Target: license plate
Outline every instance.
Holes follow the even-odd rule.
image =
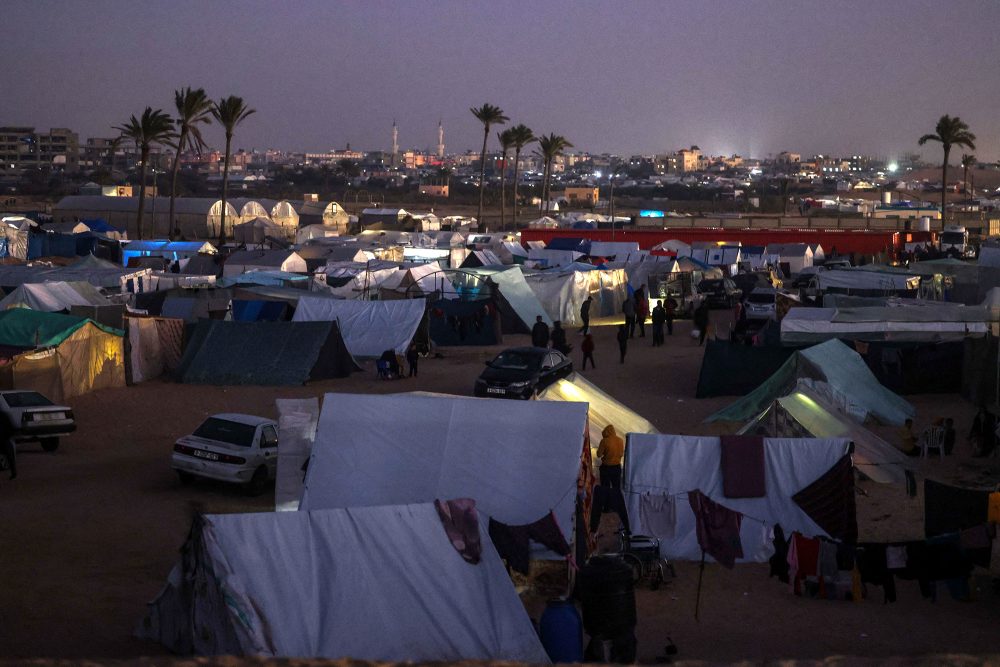
[[[196,457],[205,459],[215,461],[219,460],[219,455],[214,453],[202,450],[194,450],[192,455]]]
[[[498,394],[505,394],[506,390],[503,388],[492,387],[488,387],[487,389],[487,393]]]
[[[60,420],[64,419],[64,413],[60,412],[47,412],[43,413],[33,413],[33,421],[49,421]]]

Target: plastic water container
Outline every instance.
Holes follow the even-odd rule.
[[[540,620],[539,629],[541,642],[549,657],[553,663],[578,663],[583,662],[583,630],[581,618],[574,603],[568,600],[555,599],[548,602]]]
[[[589,635],[609,638],[634,628],[636,624],[636,610],[632,568],[619,557],[607,556],[592,557],[577,574],[576,583],[576,596],[582,604],[585,629]]]

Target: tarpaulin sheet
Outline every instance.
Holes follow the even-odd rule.
[[[730,395],[743,396],[754,390],[774,374],[788,359],[794,353],[793,349],[781,347],[748,346],[727,341],[708,339],[706,344],[695,396],[701,398]]]
[[[514,332],[524,333],[529,332],[539,314],[547,325],[552,326],[552,320],[541,303],[527,283],[520,266],[514,266],[501,270],[488,268],[484,269],[473,269],[469,271],[482,278],[488,278],[497,286],[500,296],[509,307],[517,320]]]
[[[336,321],[346,344],[352,355],[358,358],[377,358],[387,350],[393,350],[398,354],[404,354],[424,317],[426,306],[425,299],[403,299],[384,301],[341,300],[307,296],[300,299],[293,318],[294,322]]]
[[[539,401],[514,401],[444,396],[326,394],[302,500],[302,509],[316,509],[424,502],[437,498],[469,497],[475,499],[481,513],[509,525],[525,525],[541,519],[552,509],[567,540],[572,540],[577,484],[587,419],[586,404]]]
[[[74,306],[101,306],[110,304],[109,299],[101,294],[99,290],[88,282],[68,282],[56,281],[52,282],[22,284],[0,301],[0,310],[16,307],[21,307],[39,311],[51,312],[68,311]]]
[[[278,301],[249,300],[233,299],[232,304],[233,319],[239,321],[280,321],[285,319],[288,308],[286,303]]]
[[[275,492],[275,511],[293,511],[298,509],[304,485],[305,465],[309,458],[316,432],[319,415],[319,399],[314,397],[306,399],[276,399],[276,405],[279,415],[280,446],[278,452]]]
[[[130,350],[129,354],[131,382],[135,384],[158,377],[163,373],[164,367],[163,355],[156,321],[152,318],[137,318],[131,317],[127,319]]]
[[[451,662],[477,660],[549,663],[548,657],[486,530],[485,518],[480,514],[481,561],[476,564],[467,563],[452,545],[432,503],[401,506],[356,508],[307,512],[208,515],[193,529],[186,550],[191,555],[175,568],[138,631],[139,636],[160,641],[175,653],[296,658],[345,658],[382,662]]]
[[[793,530],[809,536],[826,536],[825,532],[792,499],[793,495],[823,475],[848,452],[848,439],[814,439],[764,438],[766,496],[759,498],[727,498],[723,492],[723,478],[720,467],[721,447],[719,437],[630,434],[628,438],[623,483],[631,529],[634,534],[646,534],[639,509],[641,494],[646,493],[673,495],[699,490],[715,502],[744,515],[740,531],[744,557],[738,562],[766,562],[774,552],[772,542],[773,526],[780,524],[788,536]],[[684,495],[677,495],[676,500],[676,521],[674,537],[660,539],[660,553],[668,559],[699,560],[703,554],[697,540],[694,515]]]

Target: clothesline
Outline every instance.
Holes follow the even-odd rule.
[[[764,526],[771,526],[778,525],[769,521],[754,517],[751,515],[745,514],[744,512],[726,507],[726,509],[739,514],[744,518],[761,524]],[[666,496],[675,498],[684,497],[688,497],[692,491],[678,492],[674,494],[656,491],[658,495]],[[655,493],[652,491],[639,492],[630,490],[626,493],[630,495],[640,496],[644,493]],[[724,506],[722,503],[717,503]],[[703,491],[702,493],[707,496]]]

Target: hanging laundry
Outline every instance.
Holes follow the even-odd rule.
[[[688,499],[694,515],[698,542],[702,550],[724,566],[730,569],[734,567],[736,559],[744,557],[740,534],[742,515],[713,501],[698,490],[688,492]]]
[[[642,530],[649,535],[661,539],[670,539],[675,536],[676,520],[676,504],[673,496],[659,493],[645,492],[640,496],[639,513]]]
[[[509,526],[491,519],[488,532],[499,554],[511,568],[523,574],[528,574],[530,567],[530,542],[533,541],[546,547],[561,556],[569,555],[570,549],[559,527],[554,514],[550,511],[544,518],[530,524],[519,526]]]
[[[807,577],[816,579],[818,575],[820,543],[818,539],[806,537],[795,531],[791,536],[788,557],[793,594],[800,595],[807,593],[804,584]],[[811,592],[813,596],[819,590]]]
[[[926,479],[924,483],[925,513],[925,536],[932,537],[979,526],[988,520],[989,492],[957,487]]]
[[[905,569],[907,566],[907,551],[906,546],[892,545],[886,547],[886,567],[891,570],[898,569]]]
[[[856,514],[854,476],[850,455],[845,455],[824,474],[792,497],[802,510],[833,538],[848,543],[856,543],[858,534]]]
[[[481,557],[481,543],[479,529],[478,514],[474,500],[465,498],[445,501],[435,500],[434,504],[451,544],[466,562],[477,564]]]
[[[862,583],[869,583],[884,588],[884,603],[895,602],[896,598],[895,582],[893,576],[887,568],[886,545],[875,543],[858,544],[857,557],[857,563]]]
[[[994,492],[989,494],[988,503],[988,521],[994,523],[1000,523],[1000,492]]]
[[[728,498],[757,498],[766,496],[764,442],[762,437],[751,436],[725,435],[720,437],[721,453],[721,469],[723,477],[723,493]]]

